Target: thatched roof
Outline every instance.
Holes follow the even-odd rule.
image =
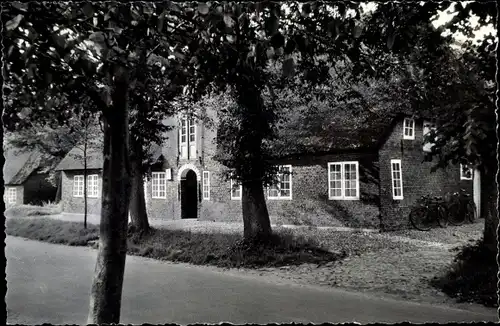
[[[355,115],[342,110],[331,110],[325,109],[318,112],[309,113],[305,116],[299,115],[289,118],[285,125],[280,128],[278,139],[272,145],[273,151],[277,157],[293,155],[309,154],[342,151],[348,151],[376,149],[381,139],[392,127],[393,116],[381,116],[369,114]]]
[[[24,183],[28,177],[34,173],[47,173],[54,169],[57,164],[61,159],[54,157],[42,153],[38,151],[27,152],[23,152],[18,149],[10,148],[4,151],[5,163],[3,170],[4,176],[4,183],[7,185],[20,185]]]
[[[78,147],[74,147],[64,158],[59,164],[56,168],[56,170],[84,170],[83,150]],[[98,148],[91,148],[87,150],[87,169],[102,169],[103,163],[103,156],[102,149]],[[151,157],[154,162],[162,155],[162,147],[155,144],[151,146],[148,153]]]
[[[78,147],[74,147],[64,158],[58,165],[55,170],[80,170],[84,169],[84,159],[83,150]],[[88,148],[86,157],[87,165],[87,169],[101,169],[103,164],[102,150],[98,149]]]

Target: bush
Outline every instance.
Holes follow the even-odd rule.
[[[448,295],[455,298],[460,302],[476,302],[491,307],[497,307],[497,274],[498,268],[495,255],[488,249],[484,245],[483,241],[479,240],[474,244],[463,246],[455,258],[450,270],[443,275],[432,280],[431,283],[434,287],[438,288]]]

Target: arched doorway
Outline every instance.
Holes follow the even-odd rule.
[[[197,174],[192,170],[190,169],[185,171],[181,176],[180,184],[181,188],[181,219],[197,218],[198,205]]]

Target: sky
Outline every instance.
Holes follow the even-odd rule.
[[[456,2],[450,5],[446,10],[440,12],[436,18],[433,22],[433,26],[438,27],[446,23],[452,19],[457,13],[452,13]],[[475,32],[475,39],[482,39],[486,35],[490,34],[491,32],[494,36],[496,31],[494,26],[492,24],[488,26],[483,26],[482,28]],[[370,2],[362,4],[364,10],[369,11],[373,11],[376,7],[376,2]],[[453,35],[455,40],[460,43],[461,43],[467,40],[466,36],[458,32]],[[477,26],[478,17],[473,15],[470,20],[471,26]],[[459,1],[464,5],[466,5],[474,1]]]

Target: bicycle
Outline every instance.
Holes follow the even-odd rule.
[[[448,219],[451,224],[457,226],[461,225],[468,221],[472,223],[477,217],[477,211],[476,206],[473,200],[469,194],[463,189],[461,189],[460,192],[456,192],[451,195],[448,206]]]
[[[445,202],[442,197],[438,196],[432,198],[427,195],[421,197],[417,202],[416,207],[412,208],[409,216],[410,222],[415,228],[421,231],[427,231],[431,229],[433,225],[437,224],[441,227],[445,227],[447,224],[447,215],[445,207]]]

